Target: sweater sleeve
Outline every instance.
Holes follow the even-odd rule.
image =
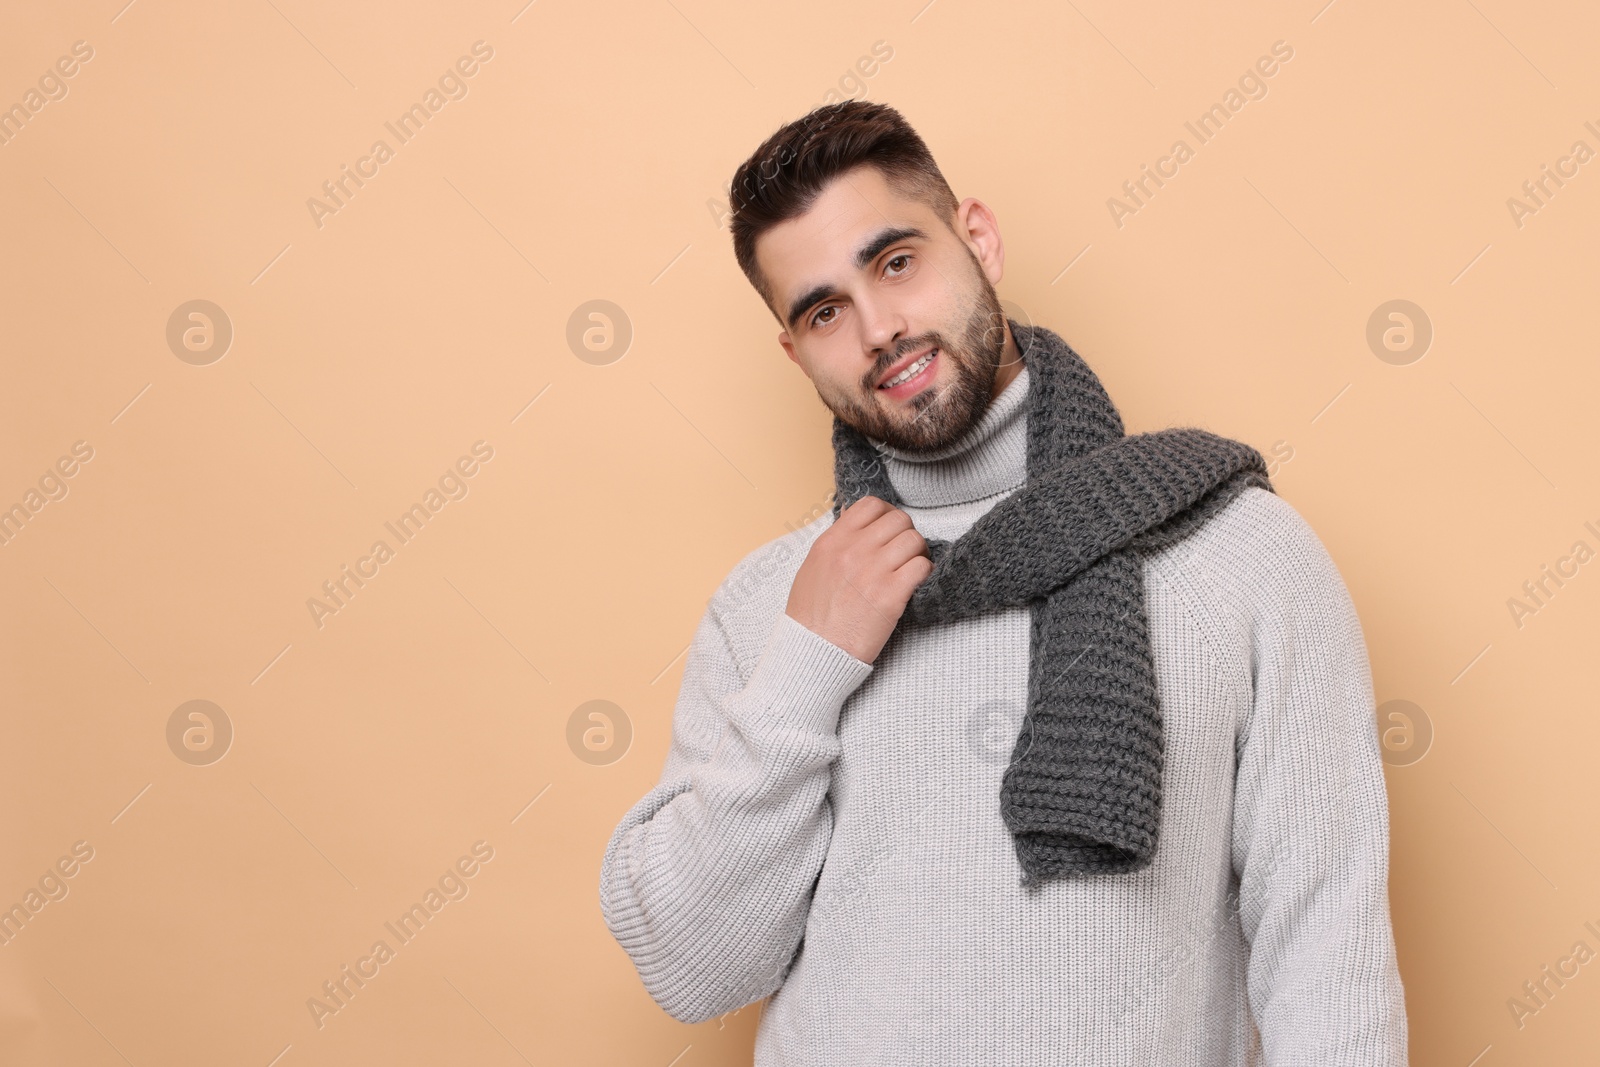
[[[1289,504],[1273,499],[1264,518],[1273,535],[1255,561],[1259,608],[1252,637],[1253,703],[1239,729],[1232,845],[1242,929],[1251,946],[1247,974],[1249,1003],[1268,1065],[1402,1067],[1407,1063],[1407,1024],[1388,904],[1388,812],[1368,656],[1360,623],[1344,582],[1320,540]]]
[[[626,813],[607,844],[600,876],[600,902],[606,925],[633,962],[649,994],[667,1013],[684,1022],[701,1022],[761,999],[778,989],[798,948],[832,833],[831,769],[841,750],[836,730],[843,703],[873,668],[780,612],[748,678],[742,678],[714,598],[693,637],[673,718],[671,747],[658,785]]]

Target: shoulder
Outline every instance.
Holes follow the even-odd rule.
[[[834,517],[830,509],[816,519],[762,544],[744,555],[729,572],[710,598],[709,609],[723,631],[736,658],[742,666],[752,665],[757,659],[778,616],[785,608],[794,577],[816,539],[833,523]]]
[[[1309,523],[1288,500],[1266,488],[1250,485],[1185,541],[1194,555],[1216,571],[1258,571],[1268,575],[1281,572],[1286,564],[1298,561],[1302,563],[1329,556],[1326,549]]]
[[[1299,620],[1356,623],[1346,585],[1328,550],[1309,523],[1290,502],[1269,489],[1250,486],[1191,535],[1150,558],[1152,572],[1187,595],[1192,610],[1203,619],[1209,637],[1223,654],[1234,653],[1249,659],[1263,639],[1276,640]]]

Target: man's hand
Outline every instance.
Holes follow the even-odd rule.
[[[874,662],[892,633],[914,591],[934,568],[922,536],[915,530],[909,515],[878,498],[867,495],[843,510],[833,524],[814,543],[793,581],[785,614],[863,662]]]

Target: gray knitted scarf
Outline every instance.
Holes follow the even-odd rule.
[[[1252,446],[1190,426],[1128,436],[1097,376],[1076,352],[1050,329],[1007,321],[1028,368],[1026,482],[953,541],[928,540],[933,570],[911,597],[900,625],[939,624],[1027,603],[1032,611],[1028,709],[1001,786],[1001,816],[1012,834],[1026,886],[1072,874],[1119,874],[1142,870],[1153,861],[1159,830],[1164,738],[1144,597],[1141,558],[1182,540],[1251,484],[1273,490],[1262,456]],[[832,434],[836,458],[834,515],[864,495],[901,505],[875,445],[836,417]]]

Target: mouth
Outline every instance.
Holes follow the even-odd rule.
[[[937,369],[940,350],[936,347],[931,347],[918,355],[909,357],[890,369],[876,389],[897,400],[904,399],[918,392],[932,381]]]

